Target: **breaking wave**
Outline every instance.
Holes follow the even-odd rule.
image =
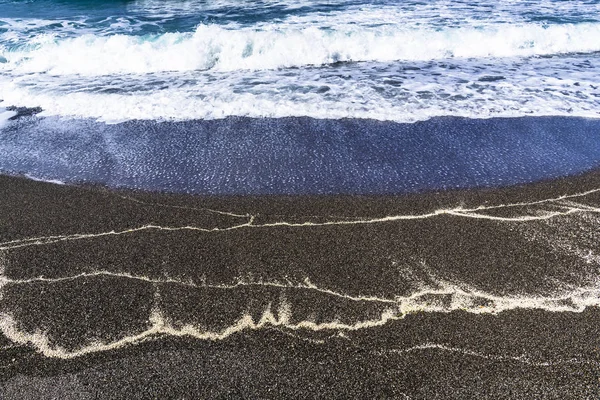
[[[39,35],[26,45],[6,46],[0,52],[3,62],[0,69],[13,73],[49,73],[55,75],[77,74],[91,76],[111,74],[204,70],[227,71],[247,69],[259,70],[345,62],[406,60],[411,61],[436,60],[452,58],[519,57],[572,53],[600,52],[600,23],[565,24],[548,26],[528,23],[516,25],[500,24],[480,27],[409,29],[398,26],[366,26],[348,25],[335,28],[299,27],[284,25],[268,25],[257,28],[232,29],[215,25],[199,25],[194,33],[168,33],[157,35],[131,36],[119,34],[104,36],[90,34],[59,40],[51,35]]]

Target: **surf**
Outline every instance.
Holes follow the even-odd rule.
[[[538,24],[500,25],[435,29],[406,29],[400,26],[345,26],[333,28],[322,28],[315,26],[302,27],[270,24],[259,29],[253,28],[232,29],[216,25],[199,25],[194,33],[170,33],[136,36],[118,34],[106,36],[86,34],[73,38],[57,39],[51,35],[39,35],[29,40],[28,45],[4,46],[0,54],[6,61],[0,65],[0,72],[14,74],[43,73],[60,76],[67,75],[99,76],[113,74],[140,74],[171,71],[208,71],[262,70],[326,65],[339,62],[390,61],[419,61],[453,59],[518,57],[600,52],[600,42],[594,39],[600,35],[600,22],[546,26]]]

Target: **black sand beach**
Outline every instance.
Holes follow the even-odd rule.
[[[0,400],[77,399],[593,399],[600,400],[600,0],[274,1],[218,0],[0,0]]]
[[[600,394],[599,238],[600,172],[594,171],[577,176],[515,187],[394,196],[290,196],[218,197],[157,194],[49,184],[15,177],[0,176],[0,266],[1,389],[3,398],[365,398],[597,398]]]

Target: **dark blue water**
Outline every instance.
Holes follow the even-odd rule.
[[[67,128],[54,118],[22,123],[0,133],[0,169],[13,174],[21,173],[48,180],[55,179],[73,183],[84,182],[151,190],[217,195],[302,194],[388,194],[472,187],[489,187],[518,184],[579,173],[600,166],[600,120],[550,117],[543,118],[488,119],[440,118],[412,124],[402,124],[364,120],[318,120],[307,118],[264,119],[230,118],[224,120],[171,123],[131,122],[115,125],[81,121]]]

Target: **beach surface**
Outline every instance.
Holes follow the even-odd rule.
[[[130,1],[0,0],[0,399],[371,398],[418,399],[600,399],[600,0],[474,0],[332,0],[252,1],[242,0]]]
[[[600,172],[593,172],[521,186],[385,196],[195,196],[109,189],[101,186],[71,186],[0,176],[0,380],[2,398],[185,398],[206,397],[229,398],[549,398],[596,398],[600,393],[600,298],[599,294],[600,236],[597,229],[600,209]]]

